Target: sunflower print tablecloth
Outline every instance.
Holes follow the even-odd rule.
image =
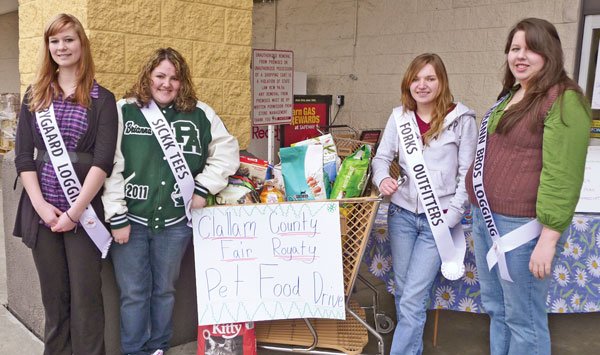
[[[554,264],[547,302],[548,313],[567,313],[596,312],[600,311],[600,215],[576,214],[570,226],[567,237]],[[463,220],[467,245],[467,252],[465,260],[465,275],[457,281],[449,281],[439,273],[430,292],[430,309],[442,309],[478,313],[484,312],[481,302],[479,285],[470,226],[472,222],[468,213]],[[387,286],[388,292],[394,294],[394,285],[390,246],[387,231],[387,219],[388,203],[381,203],[363,258],[372,274],[382,280]]]

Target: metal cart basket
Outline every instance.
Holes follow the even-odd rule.
[[[384,345],[382,335],[365,321],[366,317],[364,309],[356,302],[350,299],[352,292],[369,236],[381,199],[375,196],[336,200],[340,205],[340,225],[341,229],[344,285],[346,300],[346,320],[320,319],[296,319],[256,322],[256,335],[259,348],[289,352],[301,352],[319,354],[359,354],[367,344],[369,332],[378,340],[378,354],[384,354]],[[366,144],[373,147],[371,143],[361,141],[342,135],[333,134],[338,154],[342,158],[347,157],[362,145]],[[371,308],[376,309],[376,303]]]
[[[318,319],[297,319],[256,322],[256,336],[260,348],[290,352],[303,352],[323,354],[359,354],[368,342],[368,331],[379,338],[381,351],[383,354],[383,341],[380,335],[364,320],[365,313],[356,302],[351,301],[350,297],[368,239],[369,235],[380,201],[379,197],[363,197],[357,198],[338,200],[340,207],[340,222],[342,238],[342,248],[344,287],[346,299],[346,320]],[[317,349],[335,349],[339,352],[329,352]],[[283,344],[279,346],[270,344]]]

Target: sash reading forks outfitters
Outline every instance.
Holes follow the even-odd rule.
[[[414,123],[415,117],[413,112],[403,112],[401,108],[396,108],[393,112],[396,125],[400,140],[400,144],[405,156],[408,167],[408,173],[416,188],[434,238],[436,246],[442,262],[441,271],[444,277],[449,280],[456,280],[464,275],[464,260],[466,249],[466,243],[463,229],[461,223],[450,230],[445,220],[444,213],[442,209],[424,160],[421,140]]]

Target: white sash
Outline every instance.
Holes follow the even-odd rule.
[[[54,170],[63,191],[70,205],[74,203],[79,195],[81,188],[81,184],[75,172],[57,124],[52,103],[48,109],[36,113],[36,120],[38,125]],[[82,226],[100,251],[102,259],[106,257],[112,240],[111,234],[100,221],[93,208],[89,204],[80,217],[80,221]]]
[[[506,95],[491,107],[482,120],[479,133],[473,172],[473,186],[478,205],[480,209],[489,233],[493,241],[493,245],[488,252],[486,257],[489,269],[490,270],[498,263],[500,275],[502,279],[512,282],[506,262],[505,253],[510,251],[536,238],[540,235],[543,226],[535,219],[520,227],[501,237],[495,224],[483,185],[483,171],[485,157],[487,138],[487,129],[489,118],[496,107],[508,97]]]
[[[414,113],[401,113],[399,109],[393,111],[397,129],[400,139],[399,143],[404,153],[409,169],[408,173],[415,185],[420,201],[423,206],[442,262],[441,269],[443,276],[450,280],[456,280],[464,275],[464,260],[466,249],[466,243],[462,225],[459,224],[450,230],[445,220],[444,214],[425,163],[422,151],[422,143],[414,126]]]
[[[149,124],[155,137],[159,143],[166,159],[179,187],[184,203],[185,212],[188,219],[188,225],[191,226],[191,203],[194,191],[195,183],[190,169],[185,159],[183,152],[177,142],[169,124],[162,112],[153,100],[151,100],[148,107],[142,107],[141,111]]]

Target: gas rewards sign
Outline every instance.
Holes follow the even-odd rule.
[[[283,125],[282,146],[289,146],[297,142],[316,137],[321,135],[318,130],[319,127],[326,127],[329,123],[329,115],[332,99],[332,95],[295,95],[294,100],[292,120],[289,125]]]

